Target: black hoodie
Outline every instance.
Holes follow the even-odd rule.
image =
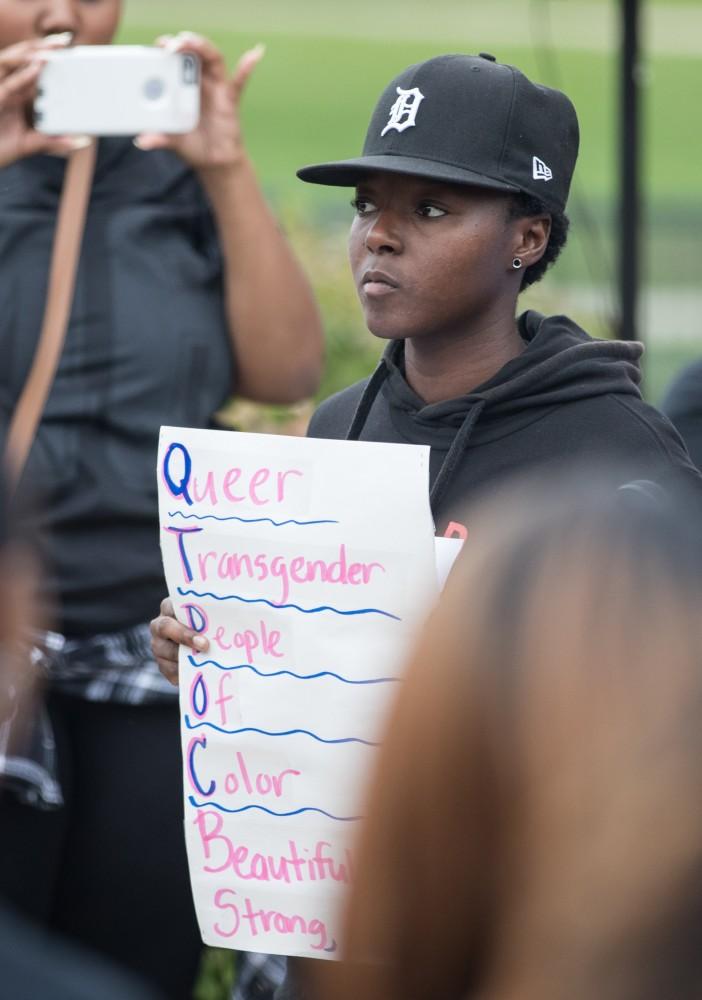
[[[527,349],[502,367],[494,376],[465,396],[427,405],[411,389],[404,376],[404,342],[391,341],[373,375],[324,401],[313,416],[308,436],[429,445],[432,508],[439,535],[452,520],[460,521],[465,503],[476,495],[497,491],[516,474],[563,470],[569,462],[621,469],[621,482],[650,479],[664,486],[682,482],[702,496],[702,477],[692,464],[679,435],[665,417],[641,399],[639,361],[642,351],[641,344],[593,339],[565,316],[546,317],[529,310],[517,322]]]

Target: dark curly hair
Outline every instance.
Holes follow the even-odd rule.
[[[537,198],[520,191],[510,199],[509,212],[509,219],[515,219],[536,216],[550,215],[551,221],[551,227],[549,239],[543,255],[540,260],[526,269],[523,274],[521,291],[541,279],[549,266],[555,262],[566,243],[570,223],[566,214],[562,211],[558,212],[551,211]]]

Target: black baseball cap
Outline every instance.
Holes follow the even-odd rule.
[[[570,99],[560,91],[531,82],[518,68],[497,62],[491,54],[473,56],[458,54],[442,55],[408,67],[388,84],[375,108],[360,157],[304,167],[296,173],[303,181],[336,186],[353,186],[369,172],[385,171],[533,195],[554,211],[564,209],[577,156],[579,140],[578,118]]]

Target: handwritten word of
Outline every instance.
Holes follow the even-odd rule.
[[[288,916],[279,911],[262,909],[254,910],[252,902],[248,897],[244,899],[244,907],[242,911],[235,902],[225,902],[226,897],[236,896],[236,892],[230,889],[222,888],[215,893],[214,904],[218,909],[231,911],[233,925],[226,931],[218,923],[214,923],[214,930],[219,936],[227,938],[235,936],[244,920],[247,924],[250,932],[255,938],[260,933],[275,932],[285,934],[299,933],[311,937],[310,945],[313,950],[335,951],[336,941],[328,942],[328,933],[324,922],[318,919],[306,920],[301,916],[297,915]]]
[[[176,499],[183,499],[189,506],[206,501],[216,507],[221,499],[233,504],[250,503],[256,506],[263,506],[272,502],[278,504],[286,502],[286,480],[291,476],[302,477],[303,473],[296,469],[277,471],[264,467],[245,473],[241,467],[231,467],[219,477],[211,469],[199,477],[194,475],[192,458],[187,448],[179,442],[174,442],[167,448],[162,467],[163,480],[170,495]],[[238,489],[244,492],[234,492]]]
[[[224,818],[214,810],[204,808],[199,810],[194,822],[197,828],[207,864],[203,865],[203,870],[208,873],[218,873],[231,869],[240,880],[247,881],[298,883],[325,881],[329,880],[349,885],[353,876],[352,861],[347,848],[344,853],[345,861],[341,862],[334,859],[328,852],[332,845],[327,841],[316,841],[311,857],[309,848],[301,848],[294,839],[288,840],[288,853],[275,856],[252,851],[250,847],[234,843],[222,830],[225,823]],[[218,864],[209,864],[216,849]]]

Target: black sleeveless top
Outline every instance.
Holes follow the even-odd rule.
[[[157,511],[156,454],[159,426],[165,424],[205,427],[234,386],[234,368],[224,311],[221,254],[211,212],[195,175],[171,152],[139,152],[128,139],[101,140],[70,322],[62,359],[18,495],[26,526],[40,542],[46,569],[43,591],[53,614],[51,626],[71,636],[121,629],[153,617],[165,592],[160,557]],[[40,156],[0,169],[0,422],[4,431],[31,364],[42,319],[57,205],[66,164],[61,159]]]

